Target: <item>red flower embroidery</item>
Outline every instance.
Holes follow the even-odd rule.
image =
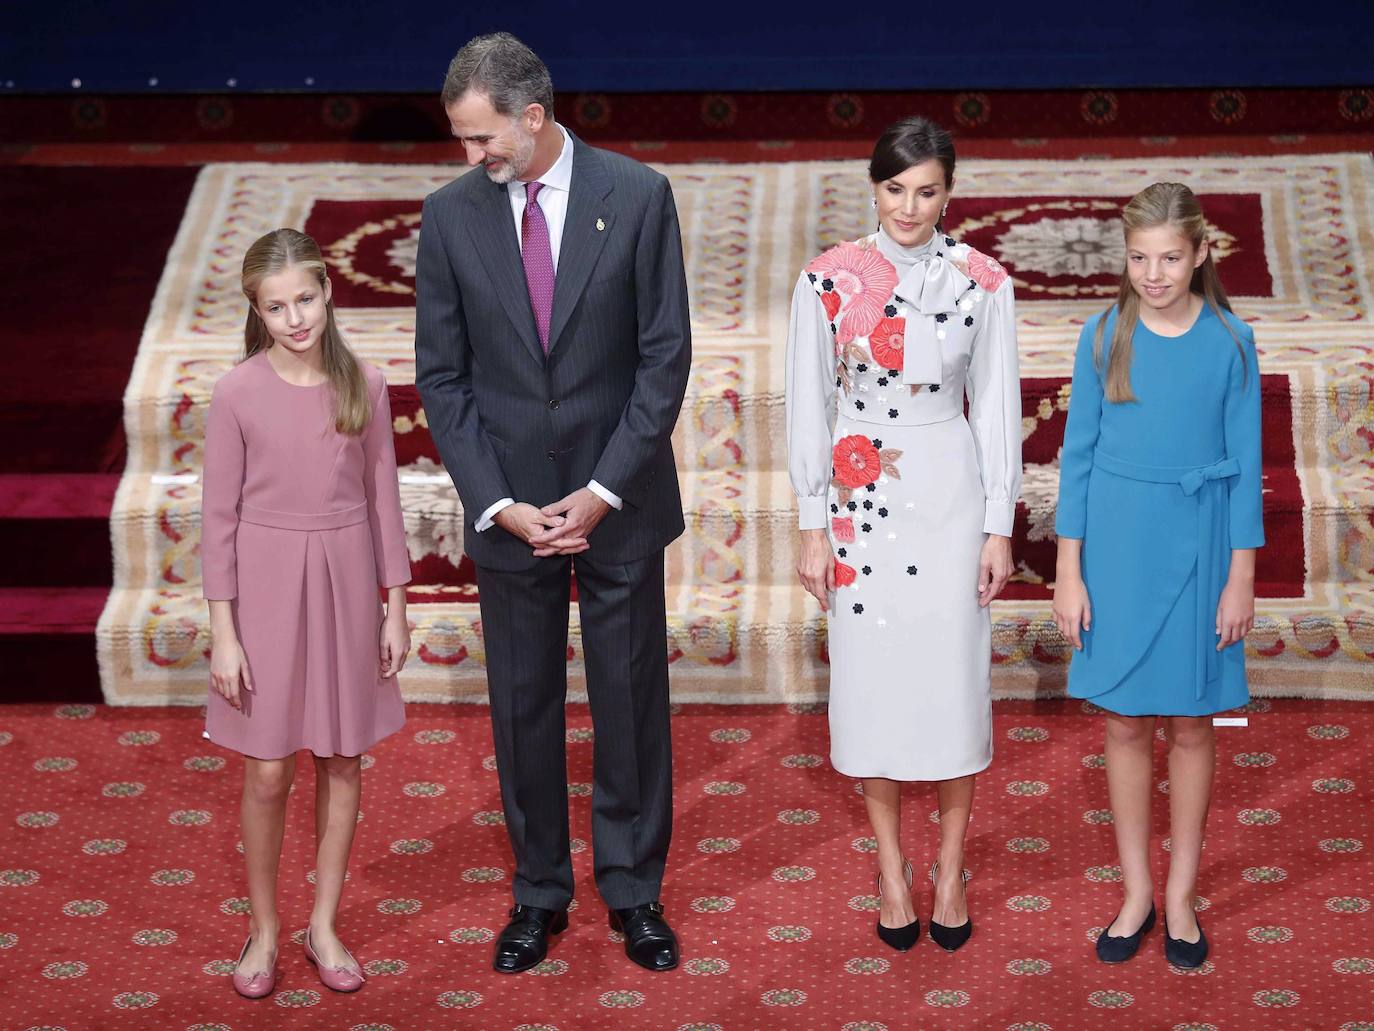
[[[823,280],[830,280],[833,288],[840,296],[843,316],[837,328],[837,341],[842,344],[867,334],[881,320],[883,307],[899,279],[895,269],[874,247],[847,242],[830,249],[812,261],[806,270]]]
[[[833,448],[833,464],[835,471],[835,479],[842,485],[851,489],[863,487],[875,481],[881,470],[881,458],[877,449],[869,438],[862,435],[851,435],[841,439]]]
[[[902,369],[904,360],[904,341],[905,319],[896,317],[885,317],[872,330],[869,337],[870,348],[874,358],[884,369]]]
[[[982,288],[986,291],[993,292],[1008,278],[1008,274],[1002,265],[994,259],[976,250],[970,249],[967,258],[967,265],[970,277]]]
[[[839,294],[833,291],[825,291],[820,294],[820,298],[823,304],[828,320],[833,321],[840,310],[842,302]]]
[[[843,587],[851,585],[855,582],[857,574],[856,570],[852,567],[844,563],[837,560],[835,564],[835,582],[837,587]]]
[[[853,517],[840,518],[835,516],[832,520],[832,533],[835,540],[841,543],[853,543],[855,539],[855,531]]]

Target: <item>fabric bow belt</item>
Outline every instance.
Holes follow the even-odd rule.
[[[944,257],[932,256],[919,261],[902,277],[894,291],[896,297],[922,315],[930,316],[957,311],[960,295],[971,286],[969,278]],[[907,318],[903,338],[904,360],[900,381],[907,386],[941,384],[943,377],[942,353],[933,318]]]
[[[299,531],[317,531],[341,528],[367,520],[367,503],[363,502],[349,508],[323,513],[294,513],[277,511],[241,503],[240,514],[241,521],[274,528]]]
[[[1202,700],[1207,684],[1221,676],[1221,658],[1215,647],[1215,614],[1222,587],[1223,570],[1229,563],[1228,535],[1229,493],[1223,481],[1241,474],[1238,458],[1223,458],[1208,465],[1189,467],[1148,466],[1119,459],[1099,450],[1094,453],[1094,466],[1114,475],[1145,482],[1178,485],[1185,496],[1197,496],[1197,596],[1195,618],[1195,699]]]

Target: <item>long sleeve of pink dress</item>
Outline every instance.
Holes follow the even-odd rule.
[[[362,436],[343,435],[334,430],[329,386],[301,387],[283,381],[261,352],[229,372],[216,387],[207,419],[204,469],[201,554],[204,595],[209,600],[230,600],[254,684],[238,712],[211,690],[207,710],[207,733],[214,742],[260,759],[282,758],[306,747],[317,755],[357,755],[404,724],[404,714],[397,679],[380,677],[379,640],[382,612],[379,587],[401,586],[410,580],[385,379],[375,367],[363,365],[372,405],[371,421]]]

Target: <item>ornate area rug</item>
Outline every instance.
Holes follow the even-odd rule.
[[[577,900],[569,928],[540,967],[513,978],[490,971],[491,947],[509,906],[510,868],[486,709],[470,706],[411,706],[409,724],[367,757],[360,827],[338,926],[370,977],[360,994],[340,997],[320,986],[299,945],[311,900],[313,772],[303,761],[289,809],[281,875],[281,983],[275,998],[250,1003],[234,994],[228,978],[246,932],[247,902],[237,841],[241,761],[201,739],[197,709],[13,705],[0,709],[0,776],[8,789],[0,841],[0,1026],[19,1029],[466,1029],[486,1031],[579,1031],[595,1027],[676,1031],[822,1031],[1175,1029],[1374,1028],[1367,813],[1374,798],[1374,707],[1354,703],[1257,699],[1248,708],[1249,726],[1218,730],[1218,778],[1199,884],[1201,919],[1213,945],[1209,960],[1193,974],[1170,970],[1158,927],[1127,965],[1097,963],[1092,941],[1120,904],[1119,878],[1102,760],[1102,720],[1080,703],[1010,701],[994,708],[995,763],[980,777],[966,855],[974,936],[960,952],[946,955],[925,934],[910,953],[894,953],[876,939],[872,839],[854,783],[829,769],[823,706],[682,706],[674,717],[676,826],[662,901],[682,940],[683,966],[668,975],[645,972],[627,961],[592,885],[590,834],[592,732],[586,706],[569,709],[569,787]],[[924,924],[931,914],[928,872],[938,844],[933,788],[907,786],[902,841],[916,868],[915,906]],[[1167,774],[1161,742],[1156,753],[1152,863],[1161,889],[1167,860]]]
[[[1264,375],[1267,546],[1258,567],[1258,621],[1247,646],[1256,694],[1374,697],[1374,335],[1366,254],[1374,253],[1374,171],[1369,154],[1283,157],[1058,161],[970,160],[961,165],[948,221],[949,232],[1000,258],[1016,278],[1023,381],[1026,475],[1016,534],[1019,575],[994,610],[994,689],[1001,698],[1061,694],[1068,651],[1049,618],[1057,466],[1073,350],[1083,318],[1107,306],[1123,254],[1115,217],[1125,198],[1154,180],[1181,180],[1193,185],[1209,215],[1221,272],[1241,316],[1255,325]],[[198,578],[199,472],[204,410],[211,388],[240,352],[244,305],[238,290],[238,264],[248,243],[271,227],[297,225],[318,238],[331,262],[341,326],[360,353],[383,368],[391,384],[414,581],[410,592],[416,654],[402,681],[411,700],[483,699],[483,647],[472,570],[461,558],[461,511],[436,456],[413,385],[414,263],[421,197],[463,171],[455,166],[224,164],[203,169],[165,268],[125,398],[129,461],[111,519],[116,581],[97,634],[105,697],[120,704],[193,703],[204,696],[209,637]],[[689,529],[668,555],[668,596],[674,697],[683,702],[805,701],[825,697],[824,620],[796,582],[794,505],[786,472],[782,392],[787,306],[797,270],[821,249],[872,229],[863,162],[836,162],[660,166],[673,182],[683,226],[695,333],[695,368],[676,438]],[[569,663],[574,690],[582,686],[581,644],[574,612]]]

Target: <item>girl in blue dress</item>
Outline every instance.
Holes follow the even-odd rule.
[[[1214,770],[1215,748],[1212,715],[1248,702],[1242,640],[1253,624],[1255,550],[1262,546],[1260,383],[1252,329],[1233,315],[1209,253],[1202,207],[1187,186],[1158,182],[1135,196],[1123,210],[1127,262],[1116,304],[1086,322],[1078,344],[1062,458],[1057,520],[1058,562],[1053,608],[1055,622],[1072,647],[1068,692],[1106,709],[1106,770],[1125,895],[1121,910],[1097,940],[1097,956],[1106,963],[1128,960],[1157,919],[1148,853],[1155,720],[1162,716],[1168,743],[1171,850],[1165,893],[1165,955],[1174,966],[1196,968],[1206,959],[1208,944],[1194,913],[1195,890]]]

